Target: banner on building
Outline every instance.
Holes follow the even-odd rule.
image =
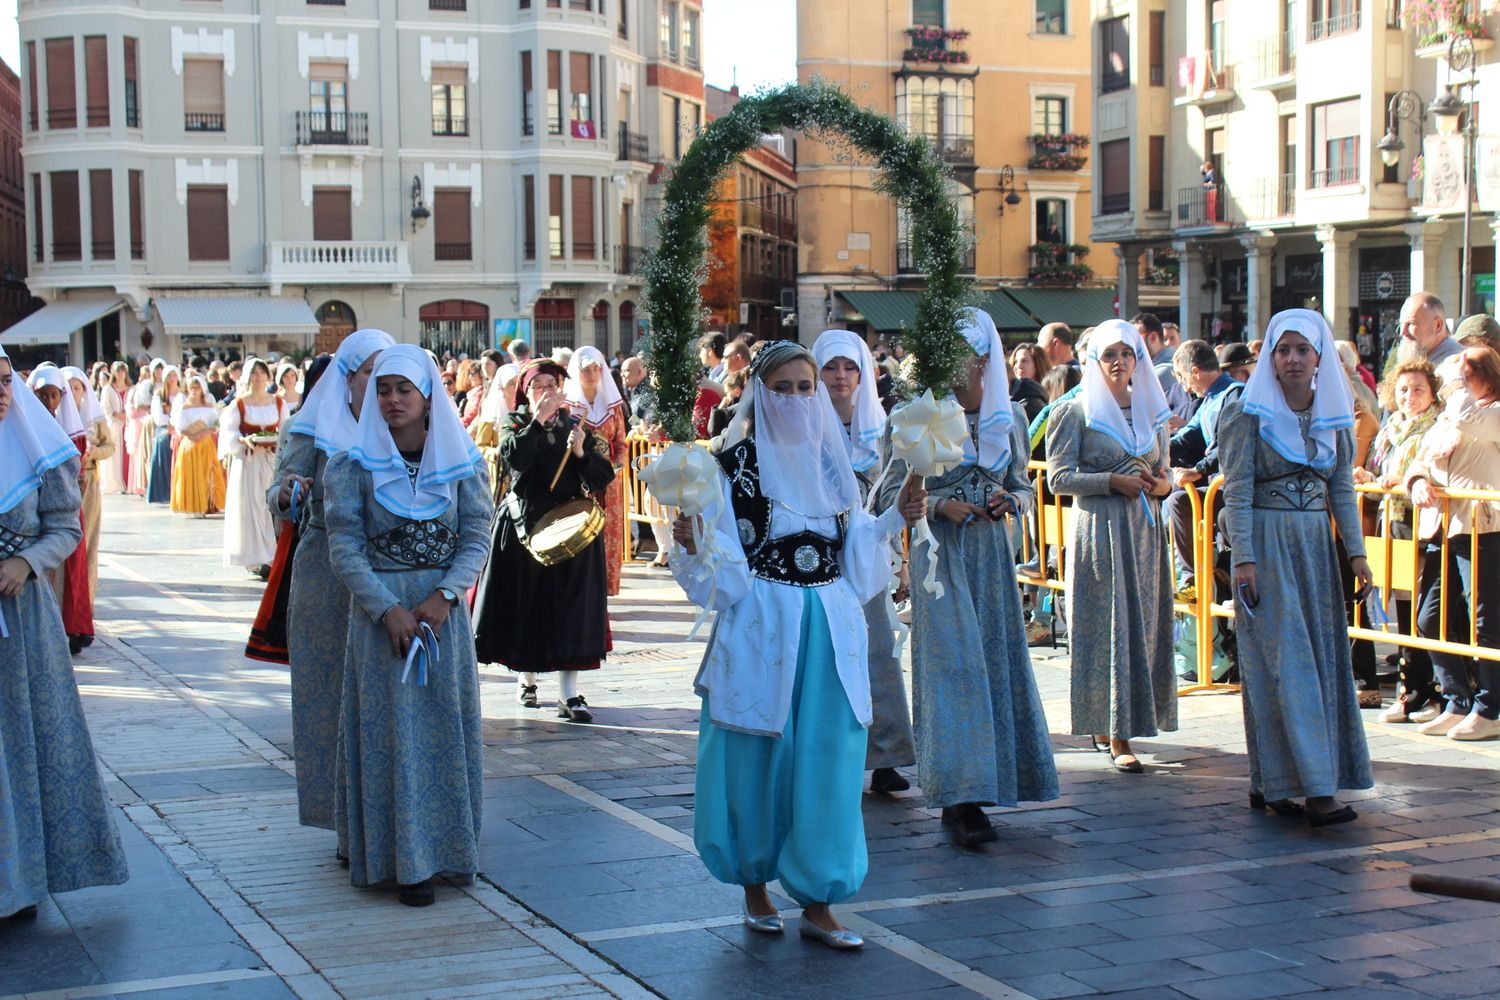
[[[1466,189],[1464,178],[1464,137],[1460,135],[1429,135],[1424,138],[1423,151],[1423,198],[1422,207],[1425,212],[1438,214],[1463,212]]]
[[[1479,210],[1487,212],[1500,212],[1500,136],[1480,136],[1477,140],[1476,154],[1477,158],[1476,173]]]

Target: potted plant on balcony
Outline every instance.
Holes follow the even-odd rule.
[[[1068,171],[1079,171],[1087,162],[1087,157],[1077,151],[1089,147],[1090,139],[1086,135],[1066,133],[1062,134],[1037,133],[1029,137],[1034,150],[1028,161],[1028,168],[1033,169]]]
[[[1468,38],[1477,52],[1492,48],[1494,41],[1482,18],[1475,15],[1468,0],[1405,0],[1402,11],[1403,20],[1417,35],[1416,55],[1421,58],[1445,58],[1452,39],[1460,37]]]
[[[1090,250],[1087,246],[1074,244],[1043,242],[1031,245],[1032,262],[1029,272],[1029,280],[1034,284],[1057,285],[1076,285],[1093,277],[1093,271],[1085,264],[1076,262],[1076,258],[1084,257]]]

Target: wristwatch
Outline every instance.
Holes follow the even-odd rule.
[[[458,600],[457,595],[452,591],[445,587],[440,587],[436,590],[451,604],[456,604]]]

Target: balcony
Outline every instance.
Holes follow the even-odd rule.
[[[1178,84],[1181,92],[1173,102],[1178,106],[1190,106],[1205,107],[1227,103],[1235,98],[1234,66],[1222,65],[1222,53],[1204,51],[1195,55],[1183,56],[1178,61]]]
[[[614,250],[615,273],[623,275],[637,275],[645,260],[645,247],[630,245],[615,245]]]
[[[752,228],[787,241],[795,240],[795,218],[765,208],[761,205],[754,202],[741,202],[740,207],[740,226],[748,228]]]
[[[363,146],[368,145],[368,114],[360,112],[299,111],[294,113],[296,141],[297,146]]]
[[[1253,63],[1254,81],[1251,86],[1257,89],[1275,90],[1293,87],[1297,61],[1295,33],[1288,30],[1259,40],[1256,45],[1256,55]]]
[[[1231,207],[1225,197],[1224,188],[1221,184],[1208,187],[1200,185],[1179,189],[1177,200],[1176,229],[1231,228],[1229,217]]]
[[[277,241],[267,245],[267,278],[273,284],[316,284],[320,283],[367,284],[401,282],[411,277],[408,242],[404,241]]]
[[[1092,270],[1084,261],[1089,251],[1088,246],[1062,243],[1040,242],[1029,247],[1030,257],[1028,279],[1033,284],[1058,286],[1079,284],[1094,277]]]
[[[1315,170],[1311,172],[1308,189],[1322,189],[1360,184],[1360,172],[1357,163],[1334,168]]]
[[[1259,221],[1288,220],[1295,216],[1296,204],[1296,188],[1294,174],[1284,173],[1271,177],[1260,178],[1255,194],[1250,204],[1249,218]]]
[[[433,136],[446,136],[465,137],[469,135],[468,120],[466,116],[443,115],[433,115]]]
[[[51,107],[46,111],[47,125],[48,129],[71,129],[77,127],[77,112],[75,107]]]
[[[1033,170],[1080,171],[1089,161],[1079,151],[1088,147],[1090,142],[1088,136],[1068,134],[1039,134],[1028,137],[1034,150],[1028,161],[1028,168]]]
[[[975,163],[975,141],[973,136],[949,135],[939,135],[932,139],[945,163],[963,165],[971,165]]]
[[[434,259],[438,261],[472,261],[472,242],[445,242],[443,243],[434,243]]]
[[[110,111],[108,103],[103,105],[87,105],[86,110],[86,120],[88,127],[108,127],[110,123]]]
[[[617,160],[622,161],[649,162],[649,143],[646,135],[629,130],[628,123],[621,123],[619,131]]]
[[[461,12],[466,11],[466,7],[467,0],[429,0],[429,10],[436,11]]]
[[[1310,41],[1317,41],[1357,32],[1361,26],[1360,5],[1356,5],[1351,12],[1333,17],[1311,21],[1308,37]]]
[[[906,241],[900,241],[897,247],[897,269],[900,274],[920,274],[915,258],[914,246]],[[961,273],[974,274],[976,267],[976,257],[974,244],[970,242],[964,252],[960,267]]]
[[[216,132],[221,133],[225,131],[225,116],[223,112],[204,113],[186,112],[184,116],[184,130],[188,132]]]

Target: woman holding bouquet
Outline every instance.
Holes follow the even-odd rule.
[[[276,436],[284,412],[283,405],[270,391],[271,371],[263,360],[252,358],[245,364],[235,398],[219,416],[219,457],[229,463],[224,541],[226,566],[245,566],[265,579],[276,550],[275,527],[264,501],[275,473]]]
[[[175,512],[205,516],[223,511],[226,503],[225,473],[218,459],[214,432],[218,422],[218,413],[209,391],[207,381],[202,375],[194,375],[189,378],[182,404],[173,415],[173,424],[179,436],[179,444],[173,472],[171,509]]]
[[[804,910],[799,933],[835,949],[860,948],[863,939],[840,925],[828,907],[857,893],[868,867],[861,810],[867,729],[872,717],[863,604],[883,591],[891,576],[891,538],[926,511],[925,491],[918,485],[903,489],[897,504],[878,519],[865,512],[842,430],[812,353],[790,341],[771,341],[750,365],[751,379],[717,460],[725,476],[717,516],[697,521],[705,547],[695,541],[694,523],[679,517],[672,534],[682,550],[670,559],[673,573],[693,601],[720,613],[695,685],[703,699],[696,780],[695,843],[709,871],[722,882],[744,886],[744,924],[753,931],[777,935],[784,927],[765,885],[774,878]]]

